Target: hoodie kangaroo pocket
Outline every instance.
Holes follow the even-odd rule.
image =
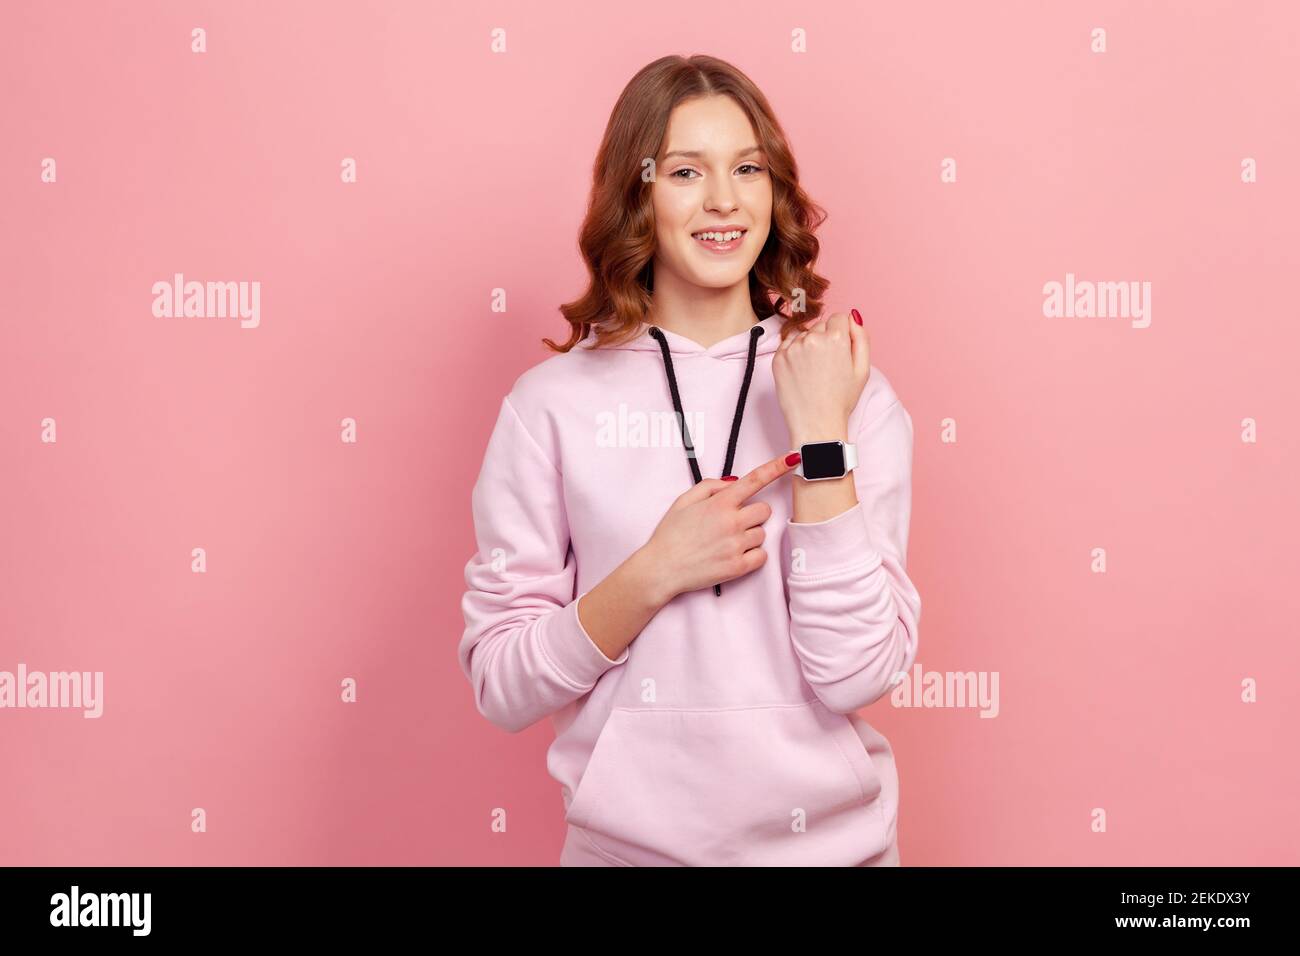
[[[565,817],[568,823],[583,829],[592,843],[619,862],[636,865],[854,865],[882,851],[886,844],[884,815],[880,806],[881,778],[847,716],[831,712],[818,699],[794,704],[734,709],[614,708],[601,731]]]

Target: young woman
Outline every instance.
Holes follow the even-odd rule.
[[[568,828],[560,865],[897,865],[898,776],[889,742],[854,713],[884,695],[916,657],[921,600],[906,571],[913,431],[910,417],[884,375],[870,366],[868,336],[857,310],[819,318],[827,282],[813,271],[824,212],[800,190],[795,160],[765,97],[745,75],[717,58],[669,56],[649,64],[632,79],[615,106],[596,161],[591,201],[579,242],[592,277],[586,295],[561,309],[572,330],[563,344],[542,340],[558,353],[520,375],[503,401],[472,496],[478,550],[467,566],[459,660],[483,716],[511,733],[551,716],[557,735],[547,755],[548,771],[561,785]]]

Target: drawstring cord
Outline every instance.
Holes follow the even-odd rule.
[[[697,461],[694,447],[687,428],[668,343],[662,331],[656,326],[651,326],[648,333],[659,342],[675,412],[680,428],[688,462],[695,483],[700,483],[702,477]],[[751,328],[746,367],[733,418],[723,471],[723,475],[730,475],[738,437],[754,366],[758,339],[764,334],[765,329],[757,323]],[[721,596],[721,583],[714,585],[715,596]]]

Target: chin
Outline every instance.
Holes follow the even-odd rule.
[[[694,270],[690,273],[693,284],[703,288],[718,289],[724,289],[729,288],[739,283],[747,281],[748,271],[736,273],[733,269],[726,272],[714,271],[701,272]]]
[[[697,284],[710,287],[727,287],[741,281],[745,281],[753,267],[754,263],[733,261],[723,262],[700,262],[697,255],[693,255],[687,264],[686,274],[690,275]]]

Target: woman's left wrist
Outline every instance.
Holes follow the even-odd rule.
[[[806,425],[802,424],[790,429],[790,435],[793,449],[798,449],[802,444],[824,441],[848,441],[848,430],[847,421],[840,420],[812,423]]]

